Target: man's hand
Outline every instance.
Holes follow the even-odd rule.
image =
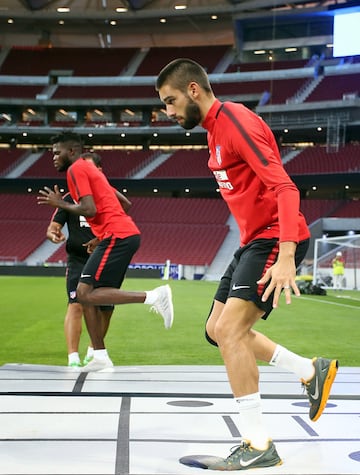
[[[47,234],[47,238],[52,242],[55,244],[58,244],[64,242],[66,239],[65,235],[61,232],[61,230],[54,229],[52,230],[48,230]]]
[[[276,263],[268,269],[262,277],[257,283],[260,284],[266,284],[270,279],[270,282],[262,297],[262,301],[266,301],[274,290],[273,309],[278,307],[279,298],[283,288],[285,292],[286,305],[291,303],[291,289],[297,297],[301,295],[295,281],[296,273],[295,259],[294,258],[296,247],[296,243],[288,242],[280,243],[280,250],[278,259]]]
[[[94,252],[95,248],[96,248],[100,241],[98,238],[94,238],[89,241],[83,244],[83,246],[87,248],[87,252],[90,254]]]
[[[37,197],[37,201],[39,205],[46,205],[51,206],[56,208],[61,206],[63,202],[62,198],[62,194],[60,193],[58,185],[54,185],[54,191],[47,187],[44,187],[44,189],[39,191],[40,196]]]

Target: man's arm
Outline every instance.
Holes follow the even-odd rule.
[[[122,194],[122,193],[115,189],[115,193],[122,207],[127,214],[129,210],[132,205],[132,204],[128,199],[127,197]]]
[[[67,202],[63,200],[58,185],[54,185],[54,191],[47,187],[44,187],[44,189],[39,191],[40,195],[37,199],[39,205],[46,205],[54,207],[63,209],[73,214],[77,215],[81,215],[87,217],[94,217],[97,211],[93,198],[90,194],[80,198],[80,202],[72,204]]]

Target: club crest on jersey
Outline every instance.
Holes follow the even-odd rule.
[[[221,165],[222,161],[221,152],[221,147],[220,145],[216,145],[216,159],[219,165]]]

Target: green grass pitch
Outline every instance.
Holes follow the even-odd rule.
[[[115,309],[106,342],[109,353],[115,365],[221,365],[222,361],[217,348],[208,344],[204,337],[204,324],[218,283],[212,281],[169,281],[173,294],[175,314],[174,324],[171,330],[164,330],[162,319],[157,315],[149,312],[149,307],[141,304],[119,305]],[[67,354],[63,329],[63,324],[66,306],[65,280],[61,277],[17,277],[0,276],[1,302],[0,364],[15,363],[58,365],[67,365]],[[279,309],[274,310],[268,320],[258,322],[255,328],[289,349],[308,357],[319,356],[338,358],[341,366],[360,366],[359,342],[360,338],[360,290],[336,292],[330,290],[326,296],[309,296],[293,297],[292,305],[286,305],[282,297]],[[153,279],[126,279],[122,288],[129,290],[150,290],[164,282]],[[84,356],[88,342],[86,330],[84,325],[81,341],[80,354]]]

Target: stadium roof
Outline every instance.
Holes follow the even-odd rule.
[[[0,45],[33,44],[28,42],[28,35],[37,33],[40,45],[48,43],[57,46],[76,46],[75,35],[78,39],[78,46],[86,46],[86,37],[96,37],[101,46],[134,46],[127,43],[137,35],[138,41],[146,46],[163,46],[164,35],[172,36],[169,46],[173,46],[176,41],[180,44],[201,43],[201,36],[205,45],[209,38],[209,31],[213,38],[210,44],[231,43],[235,20],[265,17],[277,18],[286,15],[293,15],[306,12],[311,13],[322,12],[333,9],[357,5],[353,0],[324,0],[320,1],[302,0],[293,0],[289,2],[282,0],[68,0],[2,0],[0,6]],[[114,35],[119,40],[102,44],[101,36]]]

